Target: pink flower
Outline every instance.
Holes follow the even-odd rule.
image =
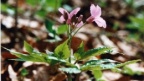
[[[91,3],[90,10],[91,15],[86,21],[90,23],[94,21],[95,22],[96,22],[98,26],[106,28],[106,23],[104,19],[100,17],[101,15],[101,8],[97,5],[96,7],[93,3],[92,5]]]
[[[62,8],[57,9],[61,12],[62,16],[60,18],[61,23],[62,22],[66,21],[67,24],[71,24],[71,20],[73,16],[77,14],[80,9],[81,8],[77,8],[72,11],[69,13],[64,9]]]

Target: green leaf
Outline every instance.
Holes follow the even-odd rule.
[[[98,70],[111,69],[115,68],[116,64],[115,65],[115,61],[108,59],[102,59],[100,60],[91,60],[86,62],[86,63],[81,66],[81,70],[90,70],[95,69],[96,70],[97,69]]]
[[[48,11],[52,11],[56,10],[60,7],[63,0],[46,0],[45,5],[46,10]]]
[[[30,45],[25,41],[24,42],[24,47],[28,53],[31,53],[29,54],[33,53],[33,49],[34,50],[32,46]]]
[[[81,59],[81,55],[84,54],[84,45],[82,41],[81,43],[78,48],[78,49],[74,54],[75,59],[77,60]]]
[[[66,40],[66,41],[58,46],[57,47],[54,51],[54,56],[55,56],[62,59],[68,59],[70,56],[70,52],[69,48],[67,44],[68,40]]]
[[[21,73],[22,76],[24,76],[28,75],[29,72],[28,71],[26,68],[23,68],[20,73]]]
[[[48,56],[46,59],[49,64],[52,65],[59,64],[61,65],[74,67],[76,66],[63,59],[60,59],[56,57],[52,56]]]
[[[100,60],[91,60],[86,62],[86,63],[81,66],[81,70],[85,71],[94,69],[97,70],[95,69],[100,70],[109,69],[116,70],[118,68],[122,67],[126,65],[140,61],[141,60],[136,60],[130,61],[123,63],[119,63],[118,65],[115,61],[108,59],[102,59]]]
[[[89,58],[89,57],[93,56],[97,56],[102,54],[109,53],[112,48],[110,47],[98,47],[100,48],[96,48],[89,50],[83,54],[81,54],[81,56],[80,60]]]
[[[8,7],[9,8],[7,4],[4,4],[0,3],[1,7],[1,11],[3,12],[7,12]]]
[[[46,19],[45,21],[45,25],[48,32],[54,34],[53,24],[50,20]]]
[[[101,79],[102,75],[102,71],[101,70],[97,70],[93,69],[92,72],[96,80],[97,80]]]
[[[53,31],[53,27],[52,29],[53,24],[50,20],[46,19],[45,22],[45,24],[47,31],[52,33]]]
[[[130,64],[135,63],[142,60],[138,59],[138,60],[126,61],[128,62],[121,63],[116,65],[115,67],[119,68],[120,67]]]
[[[27,3],[32,6],[34,6],[38,5],[41,1],[42,0],[33,1],[35,0],[26,0],[26,4]]]
[[[123,73],[131,75],[131,76],[135,74],[134,73],[132,69],[128,67],[125,66],[125,68],[124,66],[122,71]]]
[[[82,71],[80,69],[76,68],[59,68],[60,70],[65,72],[68,73],[72,74],[73,73],[80,73]]]
[[[57,32],[56,30],[57,34],[64,34],[67,30],[67,25],[60,25],[57,30]]]
[[[12,54],[18,57],[18,59],[14,59],[12,60],[22,61],[26,61],[39,62],[47,62],[45,59],[45,58],[47,55],[47,54],[35,52],[29,55],[30,54],[25,54],[18,52],[5,48],[3,48],[7,50]]]

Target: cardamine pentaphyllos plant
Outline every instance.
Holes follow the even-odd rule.
[[[42,62],[47,63],[51,66],[55,66],[56,64],[57,69],[58,69],[67,73],[68,75],[68,81],[72,81],[71,74],[75,73],[76,74],[80,73],[84,71],[92,71],[92,72],[94,76],[97,81],[100,81],[102,76],[102,70],[110,69],[114,71],[120,71],[120,69],[119,68],[131,63],[133,63],[139,61],[139,60],[128,61],[124,63],[116,63],[116,61],[110,59],[106,59],[90,60],[91,57],[100,55],[108,53],[112,51],[112,47],[102,47],[91,49],[87,51],[84,51],[84,43],[82,42],[77,49],[77,51],[72,54],[71,49],[71,42],[72,38],[85,24],[89,23],[94,22],[100,27],[106,28],[106,23],[104,19],[102,18],[101,17],[101,9],[98,5],[96,6],[93,4],[91,4],[90,8],[90,12],[91,16],[88,18],[84,24],[82,20],[83,16],[83,15],[78,16],[80,17],[76,17],[76,15],[80,9],[81,8],[77,8],[70,12],[70,13],[64,9],[63,8],[59,8],[60,13],[62,14],[60,18],[61,23],[66,23],[67,25],[67,34],[68,38],[66,41],[61,44],[57,46],[53,52],[49,52],[43,53],[36,50],[26,42],[24,42],[24,47],[29,54],[25,54],[6,49],[19,58],[17,59],[13,59],[19,61],[23,61]],[[84,63],[82,64],[77,63],[80,61],[84,61]]]

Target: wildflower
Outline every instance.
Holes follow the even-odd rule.
[[[67,21],[65,22],[68,24],[72,23],[71,22],[72,17],[77,14],[80,9],[81,8],[77,8],[72,11],[73,12],[68,13],[65,9],[61,8],[59,8],[60,13],[61,11],[62,16],[60,18],[61,22]]]
[[[77,22],[74,21],[74,17],[78,12],[80,9],[81,8],[77,8],[72,11],[69,13],[68,12],[68,11],[62,8],[57,9],[59,10],[62,15],[60,18],[60,21],[61,23],[66,22],[68,24],[76,25],[77,27],[81,27],[83,25],[82,18],[81,16],[76,19],[80,19],[76,21],[79,21]],[[80,22],[80,20],[81,20],[81,21]],[[73,23],[75,24],[72,24]]]
[[[91,4],[90,9],[91,16],[89,18],[88,17],[86,21],[90,23],[94,21],[95,22],[96,22],[98,26],[106,28],[106,23],[104,19],[100,17],[101,15],[101,9],[98,5],[96,6],[93,4]]]

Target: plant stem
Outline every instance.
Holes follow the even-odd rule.
[[[68,42],[69,50],[71,50],[71,41],[72,40],[71,29],[70,25],[68,25]],[[71,63],[71,51],[70,52],[69,62]]]
[[[68,42],[68,44],[70,52],[69,62],[71,63],[71,39],[72,41],[71,28],[69,24],[67,27]],[[68,74],[68,81],[72,81],[71,74]]]
[[[57,7],[58,5],[57,4],[59,3],[58,0],[55,0],[55,13],[57,11]]]
[[[74,35],[87,23],[85,23],[80,27],[79,27],[73,35],[72,37],[76,36]]]
[[[71,74],[68,74],[68,81],[72,81]]]
[[[18,0],[16,0],[15,13],[15,27],[17,27],[18,21]]]

